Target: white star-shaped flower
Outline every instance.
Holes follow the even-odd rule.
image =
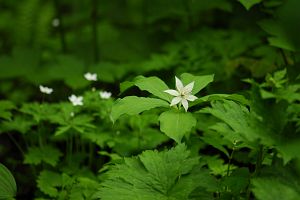
[[[170,106],[173,106],[180,103],[181,104],[182,104],[186,112],[188,109],[188,101],[193,101],[197,99],[197,97],[191,94],[192,91],[194,86],[194,82],[192,82],[185,86],[183,86],[183,84],[180,79],[178,79],[175,75],[176,85],[176,89],[178,90],[167,90],[163,91],[173,96],[175,96],[172,100]]]
[[[93,74],[89,72],[85,74],[84,75],[85,79],[87,79],[89,81],[97,81],[97,74],[95,73]]]
[[[99,94],[102,99],[109,99],[111,97],[112,93],[110,92],[104,91],[100,91]]]
[[[53,91],[53,89],[51,88],[40,85],[39,88],[41,92],[47,94],[51,94]]]
[[[73,95],[70,96],[69,99],[73,105],[74,106],[82,106],[83,104],[83,97],[82,96],[78,96],[77,98],[77,96],[73,94]]]

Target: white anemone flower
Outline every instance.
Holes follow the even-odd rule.
[[[97,81],[97,74],[95,73],[93,74],[89,72],[85,74],[84,75],[85,79],[87,79],[89,81]]]
[[[51,88],[40,85],[39,88],[41,92],[47,94],[51,94],[53,91],[53,89]]]
[[[112,93],[110,92],[104,91],[100,91],[99,94],[102,99],[109,99],[111,97]]]
[[[185,86],[184,87],[182,81],[175,76],[176,84],[176,89],[178,90],[167,90],[163,91],[173,96],[175,96],[172,100],[170,106],[173,106],[177,104],[181,105],[182,104],[186,112],[187,112],[188,108],[188,101],[193,101],[197,99],[198,98],[190,93],[192,92],[194,85],[194,81]]]
[[[77,98],[77,96],[73,94],[73,95],[70,96],[69,99],[73,105],[74,106],[82,106],[83,104],[83,97],[82,96],[78,96]]]

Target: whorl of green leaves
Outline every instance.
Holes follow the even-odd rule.
[[[136,157],[129,158],[125,158],[123,163],[112,166],[110,170],[105,174],[106,178],[102,183],[98,193],[94,196],[103,200],[142,200],[184,200],[191,199],[190,196],[195,189],[199,189],[198,197],[202,195],[207,195],[213,198],[212,192],[216,187],[216,180],[204,169],[199,167],[199,159],[196,157],[191,157],[189,152],[184,144],[181,144],[167,151],[158,152],[149,150]]]

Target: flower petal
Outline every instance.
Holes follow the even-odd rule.
[[[167,90],[163,91],[171,95],[175,96],[179,96],[180,95],[178,91],[174,90],[169,89],[171,90]]]
[[[171,102],[170,106],[171,106],[178,104],[181,100],[182,102],[182,97],[174,97]]]
[[[187,95],[186,94],[185,99],[189,101],[193,101],[199,98],[193,95]]]
[[[188,94],[192,92],[194,85],[194,81],[190,83],[183,88],[185,89],[183,89],[185,94]]]
[[[176,87],[179,92],[181,92],[184,88],[183,84],[180,79],[178,79],[175,75]]]
[[[188,101],[186,99],[182,99],[182,104],[186,112],[187,112],[188,108]]]

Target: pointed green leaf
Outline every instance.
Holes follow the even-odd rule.
[[[13,176],[9,170],[3,165],[0,162],[0,199],[13,199],[13,198],[16,194],[17,188],[15,180]]]
[[[115,104],[113,105],[111,113],[111,117],[113,121],[115,121],[121,116],[125,114],[132,115],[136,115],[144,111],[149,110],[153,108],[160,107],[169,107],[169,103],[165,101],[160,99],[150,98],[131,96],[128,96],[124,98],[117,100]]]
[[[70,130],[72,127],[68,125],[66,126],[61,126],[57,128],[54,134],[56,136],[62,135],[63,134]]]
[[[259,26],[266,32],[271,35],[268,39],[270,45],[280,48],[292,51],[295,51],[295,48],[293,44],[283,28],[277,21],[273,20],[262,20],[258,22]]]
[[[170,96],[166,93],[164,91],[168,89],[169,89],[165,82],[160,79],[156,77],[148,77],[138,76],[135,81],[135,85],[141,89],[141,90],[145,90],[156,96],[160,98],[168,101],[170,100]]]
[[[188,136],[192,128],[196,126],[196,120],[192,114],[187,112],[186,113],[170,110],[172,111],[167,111],[162,113],[159,117],[160,125],[160,130],[166,134],[166,135],[174,140],[178,143],[181,143],[182,138],[186,135]]]
[[[254,6],[254,5],[259,3],[263,1],[261,0],[239,0],[239,1],[247,10],[251,10],[249,9]]]
[[[133,86],[134,86],[134,82],[129,81],[125,81],[121,83],[120,84],[120,93],[122,93]]]
[[[192,94],[196,94],[197,93],[205,87],[214,80],[214,75],[210,75],[196,76],[193,75],[188,73],[184,73],[180,76],[181,78],[181,79],[184,84],[185,85],[190,83],[194,81],[194,86],[192,92]]]

